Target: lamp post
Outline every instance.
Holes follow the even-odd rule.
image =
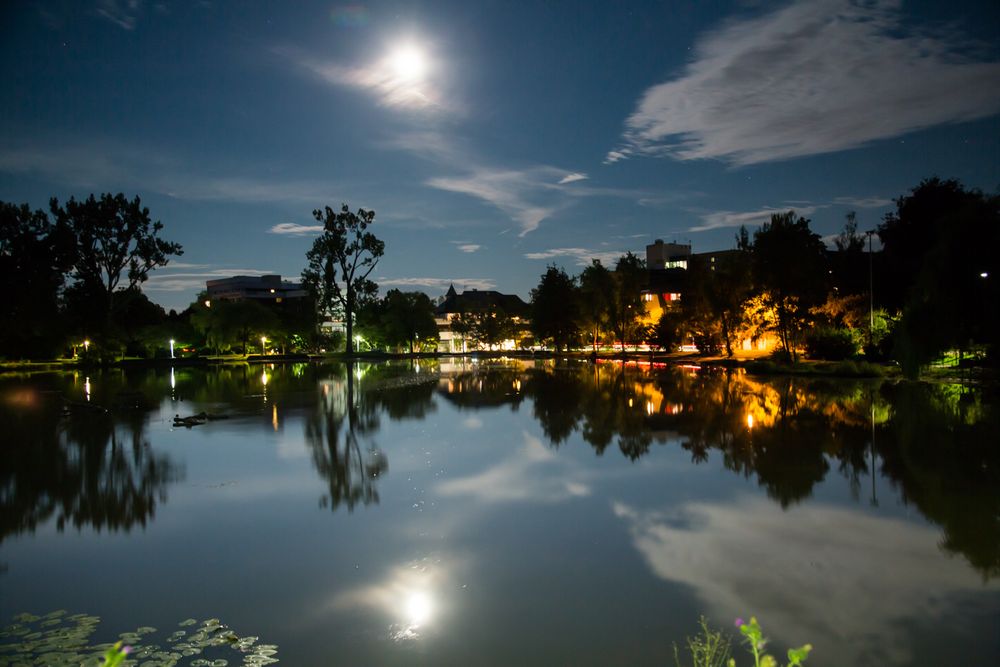
[[[174,348],[175,342],[174,338],[169,340],[170,350],[170,355],[171,359],[175,359]]]
[[[869,253],[869,290],[870,312],[870,321],[868,342],[869,352],[873,343],[873,328],[874,324],[873,307],[873,265],[872,238],[876,230],[872,229],[865,232],[868,237]]]
[[[261,336],[262,354],[263,355],[267,354],[266,353],[266,340],[267,340],[265,336]]]

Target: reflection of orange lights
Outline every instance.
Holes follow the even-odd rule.
[[[746,419],[746,421],[748,429],[752,429],[754,425],[754,419],[753,414],[748,413]]]
[[[28,389],[14,391],[8,394],[5,402],[20,407],[35,407],[37,404],[37,394],[33,391]]]
[[[633,399],[631,398],[629,398],[628,402],[628,406],[631,407],[633,407]]]
[[[274,430],[277,431],[279,427],[278,413],[276,404],[272,404],[272,425]]]
[[[654,412],[654,405],[652,401],[647,401],[646,404],[646,411],[647,415],[652,415]]]
[[[671,404],[668,409],[670,414],[673,415],[680,414],[683,410],[683,406],[679,404]]]

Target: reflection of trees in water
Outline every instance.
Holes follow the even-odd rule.
[[[45,393],[33,388],[6,386],[0,409],[0,418],[4,431],[2,455],[0,459],[0,539],[24,532],[31,532],[53,517],[59,530],[70,524],[78,529],[89,526],[97,530],[128,530],[137,525],[144,526],[154,516],[157,504],[165,502],[167,485],[183,478],[183,471],[166,456],[153,454],[145,434],[148,406],[154,402],[110,377],[102,382],[106,404],[117,406],[109,411],[90,406],[71,405],[64,415],[62,398],[56,391]]]
[[[883,462],[882,471],[899,491],[904,501],[917,507],[924,516],[943,527],[944,535],[941,546],[948,551],[962,554],[986,579],[1000,576],[1000,450],[997,446],[1000,433],[1000,418],[995,402],[985,402],[982,392],[973,392],[954,385],[937,385],[903,383],[885,388],[893,406],[887,428],[878,436],[876,448]]]
[[[312,450],[313,461],[317,471],[327,481],[328,489],[320,504],[335,509],[343,505],[350,511],[359,503],[366,505],[379,502],[376,480],[388,471],[388,459],[373,440],[380,427],[380,417],[384,412],[391,420],[422,419],[435,409],[433,393],[438,377],[434,369],[423,369],[422,374],[394,364],[371,365],[350,363],[332,369],[327,380],[321,381],[316,408],[306,420],[306,439]]]
[[[871,502],[877,502],[873,473],[876,454],[881,460],[879,472],[893,483],[905,500],[944,528],[943,548],[963,555],[986,577],[1000,576],[1000,450],[994,445],[1000,434],[996,405],[978,393],[942,385],[895,384],[837,379],[774,378],[760,381],[739,371],[692,372],[671,368],[654,371],[616,364],[555,365],[526,372],[525,392],[533,401],[533,414],[554,446],[566,441],[575,430],[601,455],[615,439],[622,453],[633,461],[647,453],[652,443],[678,440],[696,464],[704,463],[715,449],[725,468],[755,481],[784,509],[809,497],[833,467],[846,478],[855,500],[862,496],[862,478],[872,478]]]
[[[520,383],[524,374],[520,366],[496,365],[485,364],[478,368],[457,373],[442,381],[439,389],[442,396],[451,403],[461,408],[479,408],[509,406],[512,410],[516,410],[525,397]]]

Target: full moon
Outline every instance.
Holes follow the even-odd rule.
[[[426,60],[422,52],[411,46],[398,48],[390,57],[389,61],[391,66],[397,77],[406,80],[413,80],[420,79],[423,75],[426,69]]]

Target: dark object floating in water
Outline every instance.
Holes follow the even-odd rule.
[[[228,415],[216,414],[201,412],[194,415],[182,417],[176,414],[173,421],[175,426],[184,426],[189,428],[195,426],[204,424],[209,421],[228,419]]]

